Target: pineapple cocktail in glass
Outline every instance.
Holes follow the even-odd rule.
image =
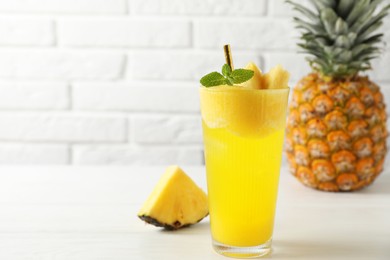
[[[200,96],[205,157],[207,177],[211,230],[214,248],[217,252],[227,256],[238,257],[254,257],[268,254],[271,250],[271,241],[272,237],[282,150],[289,88],[271,89],[256,89],[245,86],[237,86],[221,85],[223,86],[205,87],[200,87]],[[254,76],[246,85],[256,82],[261,82],[258,77],[263,77],[259,71],[255,71]]]

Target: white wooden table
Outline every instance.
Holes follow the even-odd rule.
[[[136,215],[139,208],[163,172],[165,167],[67,167],[0,167],[0,260],[26,259],[43,260],[53,259],[57,260],[122,259],[194,259],[198,260],[215,259],[228,259],[214,253],[211,247],[208,218],[195,226],[174,232],[168,232],[145,224],[138,219]],[[387,171],[381,175],[373,185],[359,192],[351,193],[326,193],[312,190],[301,185],[283,169],[281,175],[281,179],[274,239],[274,253],[268,258],[277,259],[349,259],[390,260],[390,167]],[[200,186],[205,187],[204,167],[182,167]]]

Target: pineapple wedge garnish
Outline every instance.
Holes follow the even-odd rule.
[[[245,69],[254,71],[254,76],[249,80],[241,84],[242,87],[253,89],[269,89],[288,88],[289,72],[284,69],[281,65],[278,65],[273,68],[266,74],[262,74],[261,70],[253,62],[249,62],[246,66]]]
[[[263,75],[261,71],[256,65],[255,63],[251,62],[249,62],[244,69],[251,70],[254,72],[254,76],[249,80],[241,84],[244,87],[254,89],[261,89],[266,88]]]
[[[289,73],[289,72],[284,69],[281,65],[278,65],[273,68],[266,74],[264,76],[264,80],[266,88],[271,89],[286,88],[288,87]]]

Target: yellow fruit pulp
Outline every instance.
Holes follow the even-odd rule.
[[[200,88],[201,100],[201,110],[203,121],[203,130],[211,226],[213,239],[220,243],[233,246],[243,247],[261,245],[272,237],[273,225],[283,141],[287,101],[289,89],[248,89],[240,87],[222,86],[208,89]]]
[[[241,84],[242,87],[252,89],[273,89],[288,88],[288,82],[290,74],[280,64],[274,67],[267,73],[264,75],[254,62],[250,62],[246,65],[245,69],[254,71],[253,77],[249,80]]]
[[[244,69],[251,70],[254,72],[254,76],[249,80],[241,84],[242,87],[254,89],[263,89],[268,87],[265,84],[264,78],[261,71],[254,62],[249,62]]]
[[[198,187],[177,165],[168,167],[156,186],[142,207],[138,214],[140,216],[145,216],[153,218],[161,224],[169,226],[173,228],[178,228],[185,225],[196,223],[208,214],[208,206],[207,197],[203,190]]]
[[[283,69],[282,65],[277,65],[268,72],[264,77],[264,82],[268,89],[273,89],[284,88],[288,86],[289,74],[289,72]]]

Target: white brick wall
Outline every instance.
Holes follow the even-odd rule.
[[[130,144],[124,144],[122,145],[75,145],[73,148],[73,156],[72,161],[76,164],[139,164],[143,165],[158,164],[162,165],[177,164],[184,165],[199,164],[203,163],[203,156],[201,146],[174,146],[170,145],[166,146],[138,146]]]
[[[6,81],[4,82],[0,82],[0,109],[5,110],[25,110],[29,109],[34,110],[62,110],[69,109],[70,100],[69,93],[68,84],[64,82],[46,82],[42,81],[38,82],[30,81]]]
[[[16,18],[8,17],[0,17],[0,45],[21,46],[49,46],[54,44],[54,39],[55,37],[53,33],[54,29],[54,23],[50,19],[44,18],[26,18],[20,17]]]
[[[253,15],[257,16],[266,14],[267,1],[263,0],[215,0],[207,1],[183,0],[129,0],[130,10],[131,13],[146,15],[144,14],[171,15],[199,15],[244,16]]]
[[[187,50],[167,50],[163,51],[159,50],[137,51],[129,54],[129,65],[127,73],[127,78],[129,78],[144,80],[191,80],[196,84],[203,75],[213,70],[219,70],[224,60],[224,55],[220,47],[216,50],[196,50],[191,49]],[[246,63],[251,60],[261,65],[261,59],[259,55],[254,52],[244,53],[236,51],[234,55],[234,64],[237,66],[245,66]]]
[[[114,110],[132,112],[165,112],[188,113],[199,111],[198,89],[196,83],[191,84],[187,83],[170,83],[152,82],[148,83],[144,82],[129,82],[125,83],[75,83],[73,87],[73,105],[76,110]]]
[[[153,116],[145,115],[133,116],[131,123],[132,127],[132,141],[139,144],[180,144],[201,143],[202,139],[202,134],[199,126],[201,123],[201,118],[197,115],[180,116],[172,115],[151,115]]]
[[[123,18],[77,19],[63,19],[58,22],[59,46],[72,46],[96,48],[103,47],[169,47],[190,47],[191,43],[191,23],[185,19],[163,19],[159,20],[141,19],[134,19],[130,17]]]
[[[0,148],[0,163],[3,164],[70,164],[70,150],[68,145],[62,144],[40,144],[18,143],[1,143]]]
[[[122,14],[126,13],[127,8],[126,7],[127,5],[126,0],[26,0],[14,0],[10,1],[0,1],[0,11],[4,13],[23,13],[27,14],[31,13],[35,13],[60,14],[64,13],[67,14]]]
[[[37,49],[14,49],[0,48],[0,78],[4,79],[11,78],[16,80],[23,79],[53,79],[67,81],[75,79],[77,80],[94,79],[100,80],[119,79],[122,75],[123,68],[125,60],[125,55],[121,53],[109,51],[71,50],[65,50],[57,48],[49,48],[45,50]]]
[[[292,9],[281,0],[71,0],[12,0],[0,2],[0,104],[0,164],[203,164],[201,125],[199,113],[198,79],[209,71],[219,69],[224,61],[222,44],[231,43],[236,67],[244,66],[250,60],[267,70],[279,62],[292,72],[291,85],[310,70],[302,54],[296,54],[297,33],[291,21]],[[388,46],[386,52],[374,64],[375,70],[370,75],[381,84],[390,111],[390,51]],[[390,46],[390,17],[384,25],[386,43]]]
[[[9,113],[0,113],[0,140],[7,141],[47,142],[67,142],[71,143],[78,142],[124,142],[127,140],[126,136],[127,122],[124,116],[118,115],[93,114],[93,115],[77,113],[53,113],[49,112],[33,113]]]
[[[209,19],[205,18],[195,22],[194,27],[195,46],[201,48],[220,48],[224,43],[229,42],[236,49],[250,49],[266,51],[288,50],[295,49],[294,38],[297,35],[290,18],[283,18],[275,19],[270,17],[264,18],[257,18],[247,19],[226,17],[224,18],[216,18],[214,17]]]

